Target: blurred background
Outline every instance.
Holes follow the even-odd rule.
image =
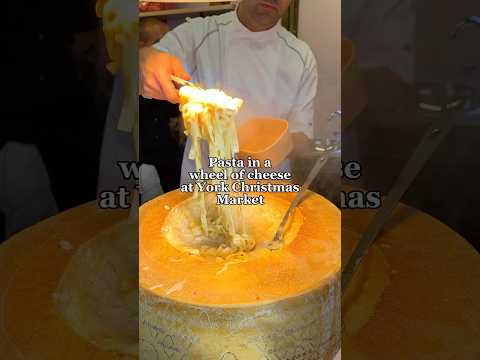
[[[354,120],[343,133],[343,161],[357,160],[361,162],[364,170],[362,180],[354,183],[363,188],[388,192],[430,124],[441,116],[438,106],[445,101],[453,106],[448,114],[455,126],[430,159],[404,197],[404,202],[430,214],[454,229],[475,247],[480,250],[480,230],[477,216],[476,205],[480,199],[480,192],[475,188],[480,171],[480,163],[475,156],[475,149],[480,139],[480,49],[476,45],[480,38],[480,28],[474,25],[462,26],[455,40],[450,36],[467,18],[480,13],[479,3],[474,0],[461,0],[452,4],[427,0],[379,1],[346,1],[342,2],[342,26],[344,35],[352,40],[355,51],[355,63],[352,67],[360,78],[362,94],[368,96]],[[353,93],[347,94],[351,82],[344,83],[344,95],[343,102],[352,109]]]
[[[10,1],[4,4],[5,19],[2,23],[1,35],[4,46],[2,61],[4,91],[2,95],[0,142],[1,161],[0,182],[2,189],[0,196],[1,225],[0,242],[12,233],[55,213],[95,199],[97,184],[101,142],[113,79],[106,69],[106,51],[100,22],[95,15],[95,1],[89,0],[61,4],[53,2],[32,3],[24,1]],[[26,200],[36,204],[35,208],[25,204]],[[7,220],[12,224],[5,229]]]
[[[342,316],[344,323],[342,354],[345,359],[477,359],[480,353],[478,341],[480,258],[480,227],[478,217],[480,162],[477,158],[476,147],[480,140],[480,50],[478,46],[480,31],[474,16],[480,14],[480,6],[477,0],[446,2],[430,0],[342,0],[342,31],[344,38],[342,46],[342,162],[357,161],[362,164],[362,177],[355,181],[343,181],[344,190],[378,191],[387,196],[381,210],[342,210],[342,267],[354,258],[353,263],[359,264],[358,252],[351,257],[355,244],[375,233],[374,242],[363,255],[361,264],[349,284],[343,283]],[[405,187],[406,191],[398,202],[394,202],[385,222],[378,222],[389,204],[389,195]],[[408,163],[414,179],[410,184],[403,171]],[[417,147],[425,137],[427,146],[416,152]],[[427,154],[427,161],[423,163],[421,154]],[[438,145],[432,139],[443,137]],[[432,144],[433,153],[429,154],[428,144]]]

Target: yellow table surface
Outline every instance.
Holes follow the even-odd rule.
[[[133,358],[103,351],[74,333],[65,323],[54,305],[53,294],[64,271],[71,257],[79,246],[103,230],[125,219],[129,213],[124,211],[98,209],[96,202],[91,202],[60,214],[35,225],[17,234],[0,246],[0,358],[9,360],[26,359],[67,359],[72,360],[131,359]],[[72,250],[66,250],[60,245],[63,240],[74,246]]]
[[[472,360],[480,358],[480,255],[468,242],[444,224],[426,214],[401,204],[375,244],[383,253],[389,265],[390,283],[385,289],[370,320],[353,337],[343,336],[342,353],[345,359],[392,360],[399,359]],[[347,236],[354,237],[357,242],[366,229],[375,212],[368,210],[342,210],[342,242]]]

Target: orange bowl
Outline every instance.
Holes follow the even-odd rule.
[[[264,117],[253,118],[241,124],[237,130],[240,150],[239,159],[245,159],[249,157],[259,160],[263,166],[264,161],[268,159],[272,162],[272,167],[279,165],[289,154],[293,148],[293,143],[288,128],[288,121],[283,119]]]

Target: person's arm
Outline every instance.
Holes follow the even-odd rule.
[[[142,97],[160,100],[167,100],[173,103],[178,103],[179,99],[178,92],[171,78],[172,75],[188,80],[191,78],[184,68],[181,61],[177,58],[165,52],[157,50],[152,47],[149,48],[144,48],[140,50],[139,59],[140,70],[139,71],[139,92]]]
[[[297,94],[296,99],[289,117],[289,125],[290,131],[294,145],[294,154],[300,154],[308,152],[313,148],[314,128],[314,108],[318,85],[318,77],[316,59],[310,50],[306,58],[304,70]]]
[[[169,101],[175,103],[179,102],[177,89],[171,79],[171,74],[189,81],[190,77],[188,69],[192,69],[194,65],[195,39],[195,32],[202,32],[201,19],[195,19],[188,21],[169,32],[157,43],[151,47],[140,49],[140,94],[145,97]]]
[[[194,60],[195,44],[195,39],[203,30],[204,26],[202,26],[204,19],[188,19],[186,22],[178,26],[164,35],[160,41],[152,46],[157,50],[165,52],[180,60],[185,70],[187,71],[190,75],[195,66]]]

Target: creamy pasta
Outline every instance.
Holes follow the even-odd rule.
[[[235,117],[243,103],[241,99],[233,98],[218,90],[212,89],[205,90],[187,86],[180,88],[180,107],[184,123],[186,135],[190,138],[192,144],[189,158],[195,161],[196,169],[199,170],[207,165],[202,163],[201,143],[204,139],[208,145],[209,156],[221,159],[233,159],[239,151],[235,121]],[[210,239],[224,239],[223,245],[235,252],[252,250],[256,242],[248,236],[245,226],[242,208],[237,206],[219,205],[207,198],[206,193],[195,191],[193,197],[200,207],[201,231]],[[228,167],[227,172],[229,180],[233,169]],[[220,171],[219,167],[213,167],[213,171]],[[218,183],[220,180],[212,180],[212,183]],[[231,188],[231,180],[228,181]]]

